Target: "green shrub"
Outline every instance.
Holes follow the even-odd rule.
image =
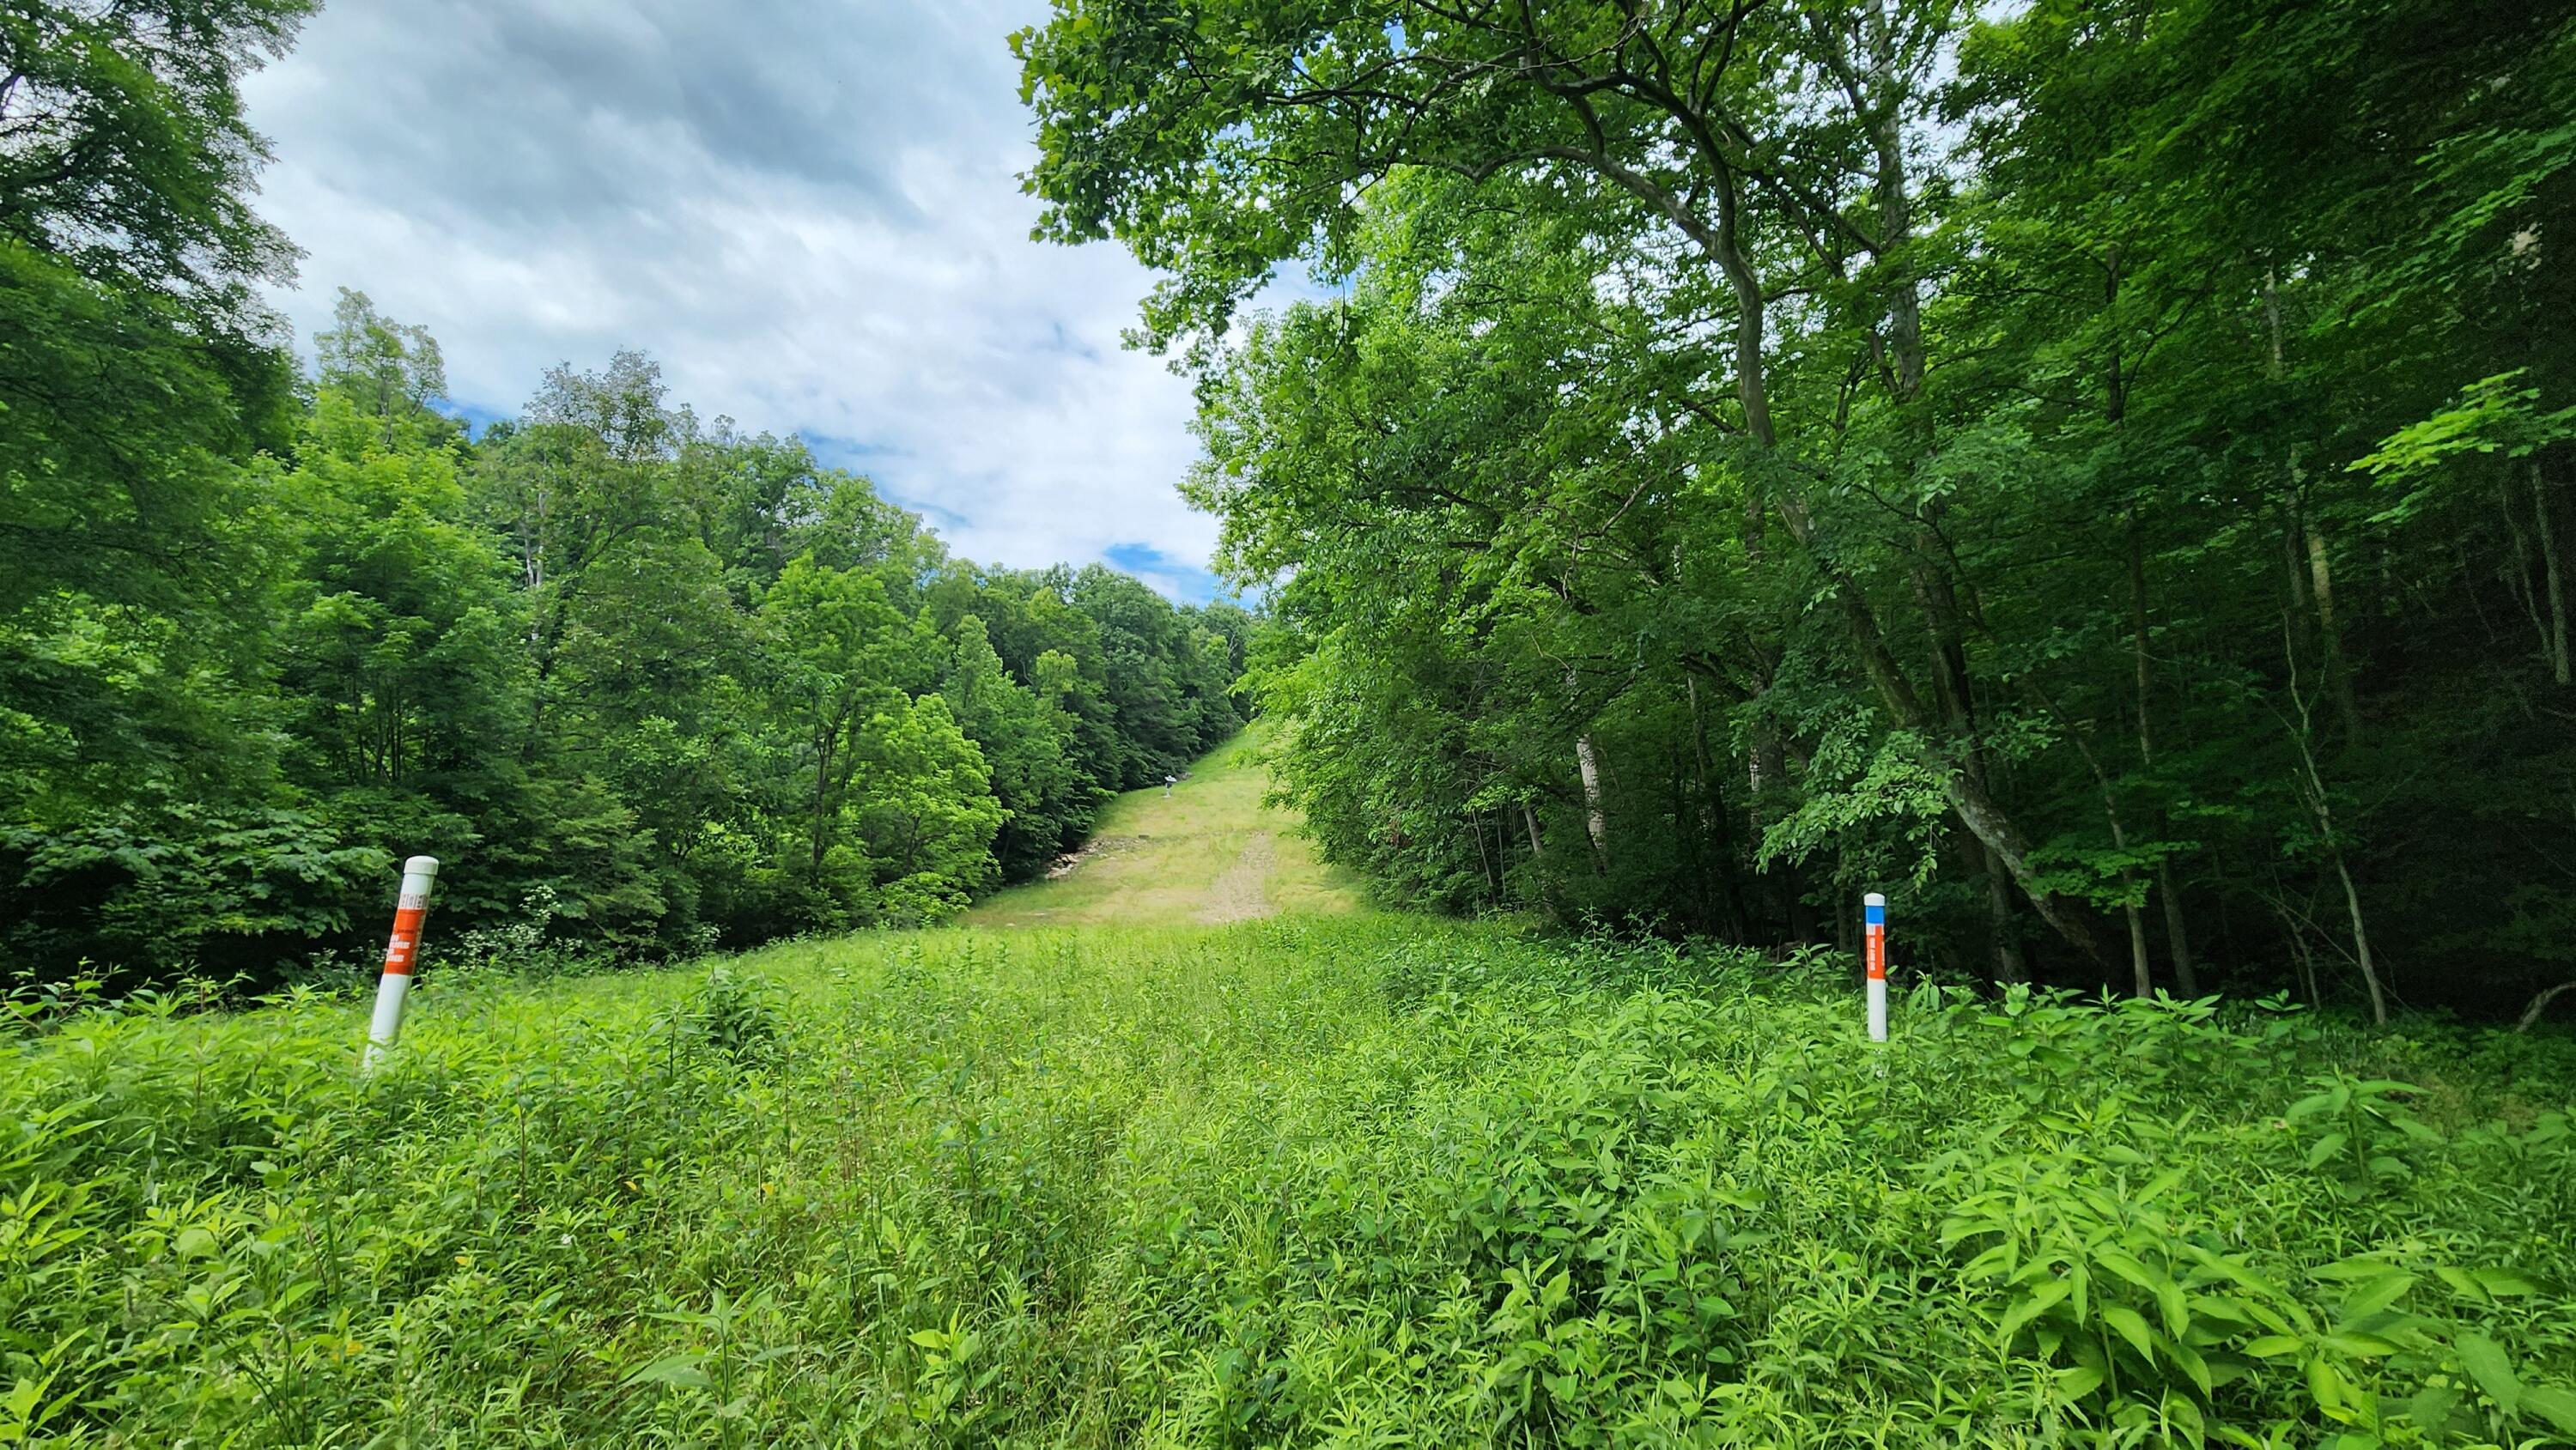
[[[1208,931],[899,935],[797,944],[703,969],[531,981],[425,979],[398,1053],[372,1080],[354,1074],[364,1003],[306,991],[242,1014],[80,1004],[0,1059],[0,1441],[319,1445],[560,1443],[1848,1445],[2536,1445],[2576,1434],[2576,1133],[2576,1058],[2562,1039],[2497,1051],[2453,1030],[2390,1040],[2279,1009],[1917,993],[1898,1004],[1896,1042],[1870,1049],[1847,973],[1820,962],[1791,972],[1719,949],[1540,943],[1506,930],[1384,919],[1282,919]]]

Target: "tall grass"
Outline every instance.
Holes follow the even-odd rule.
[[[357,1003],[308,994],[241,1015],[91,1010],[0,1057],[0,1440],[143,1444],[1028,1444],[2563,1444],[2576,1429],[2575,1056],[2564,1042],[2434,1035],[2367,1039],[2290,1013],[2048,1000],[1902,1002],[1896,1043],[1870,1051],[1841,976],[1666,949],[1539,944],[1500,930],[1361,916],[1284,919],[1211,930],[916,934],[797,945],[686,971],[534,983],[431,977],[390,1072],[356,1078]]]

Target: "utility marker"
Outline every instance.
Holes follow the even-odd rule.
[[[1888,1038],[1888,1022],[1885,933],[1886,929],[1886,901],[1883,894],[1872,892],[1864,897],[1865,929],[1865,953],[1868,1033],[1872,1042],[1885,1042]]]
[[[423,925],[439,861],[426,855],[409,858],[404,866],[397,909],[375,1002],[368,1043],[362,1058],[362,1071],[371,1073],[396,1042],[408,989],[414,972]]]

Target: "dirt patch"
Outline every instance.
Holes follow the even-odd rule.
[[[1207,903],[1196,916],[1199,922],[1215,924],[1266,917],[1277,910],[1267,899],[1266,885],[1277,861],[1272,835],[1264,831],[1249,837],[1235,862],[1210,885]]]
[[[1044,879],[1055,880],[1068,877],[1093,858],[1132,851],[1140,841],[1149,838],[1141,836],[1111,836],[1094,838],[1077,851],[1059,856],[1046,870]]]

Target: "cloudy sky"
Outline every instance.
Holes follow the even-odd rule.
[[[1109,560],[1181,599],[1206,597],[1214,521],[1189,512],[1173,490],[1193,453],[1188,383],[1118,342],[1151,278],[1114,244],[1068,249],[1027,240],[1038,209],[1015,179],[1034,156],[1006,34],[1044,15],[1040,0],[331,0],[290,57],[253,78],[249,112],[277,155],[263,182],[262,210],[306,251],[297,290],[278,299],[305,339],[327,322],[337,286],[364,290],[393,318],[426,324],[443,344],[454,401],[477,417],[514,415],[548,365],[600,366],[617,346],[642,347],[662,362],[674,399],[754,428],[803,434],[825,460],[863,470],[971,557],[1015,565]]]

